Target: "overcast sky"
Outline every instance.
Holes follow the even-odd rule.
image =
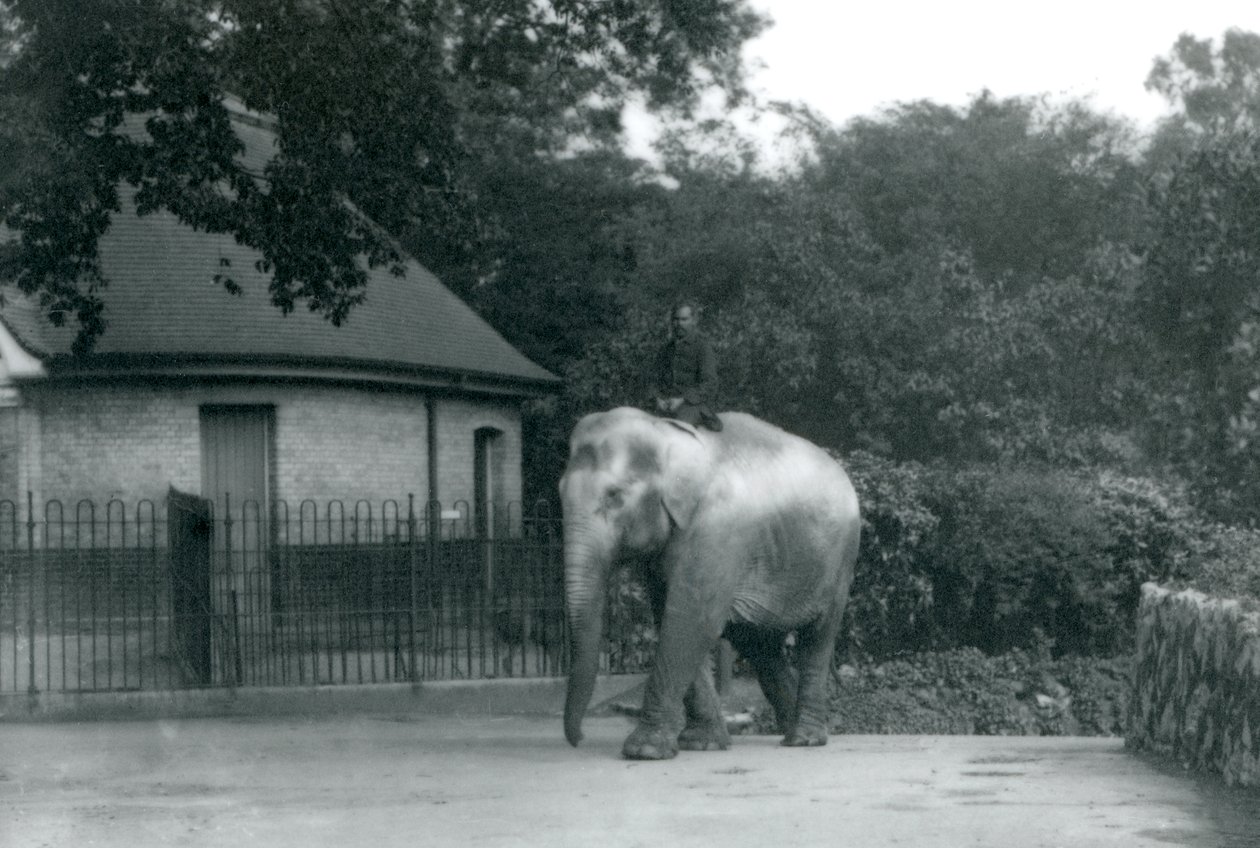
[[[924,98],[960,106],[986,86],[1000,96],[1046,93],[1076,97],[1091,96],[1096,104],[1149,124],[1165,111],[1163,101],[1142,86],[1156,56],[1166,55],[1182,31],[1218,40],[1229,26],[1260,32],[1260,2],[1237,0],[1145,0],[1059,0],[1035,3],[994,0],[827,2],[823,0],[751,0],[751,6],[769,14],[776,23],[745,51],[750,62],[763,62],[766,67],[755,74],[754,86],[772,99],[804,100],[838,123],[857,115],[871,114],[890,103]]]
[[[752,6],[774,18],[772,28],[745,48],[754,90],[764,100],[804,101],[838,125],[855,116],[872,115],[895,103],[922,99],[962,106],[986,87],[1000,97],[1047,94],[1055,98],[1088,98],[1097,109],[1129,116],[1145,128],[1167,111],[1163,100],[1143,87],[1155,57],[1166,55],[1182,32],[1216,40],[1231,26],[1260,33],[1259,0],[1057,0],[1031,3],[1008,0],[861,0],[750,0]],[[633,151],[646,156],[650,131],[642,116],[629,117]]]

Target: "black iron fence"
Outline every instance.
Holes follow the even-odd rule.
[[[230,504],[216,516],[209,502],[173,490],[164,502],[66,504],[0,501],[0,692],[95,691],[389,682],[510,676],[551,677],[567,673],[569,643],[564,605],[561,527],[545,503],[525,512],[515,506],[497,510],[491,520],[473,521],[467,504],[368,503]],[[634,590],[619,582],[613,591],[604,669],[612,673],[641,671],[652,637],[645,606]]]

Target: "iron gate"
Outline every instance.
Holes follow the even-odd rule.
[[[172,488],[168,496],[168,537],[172,590],[172,628],[175,647],[184,665],[187,681],[195,686],[212,683],[211,599],[212,510],[210,501]]]

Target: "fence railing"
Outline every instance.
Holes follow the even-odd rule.
[[[214,512],[209,502],[173,491],[165,502],[47,504],[0,502],[0,692],[95,691],[364,683],[514,676],[544,677],[567,674],[569,641],[565,614],[561,527],[546,504],[527,511],[514,506],[494,511],[494,521],[475,522],[466,504],[368,503],[243,503]],[[641,670],[653,634],[642,599],[621,584],[614,589],[603,669],[615,673]]]

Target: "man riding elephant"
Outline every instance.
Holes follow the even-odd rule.
[[[713,410],[717,389],[716,361],[711,344],[698,328],[696,310],[689,301],[681,301],[672,309],[670,338],[654,360],[649,378],[651,404],[656,414],[717,431],[722,430],[722,422]]]

